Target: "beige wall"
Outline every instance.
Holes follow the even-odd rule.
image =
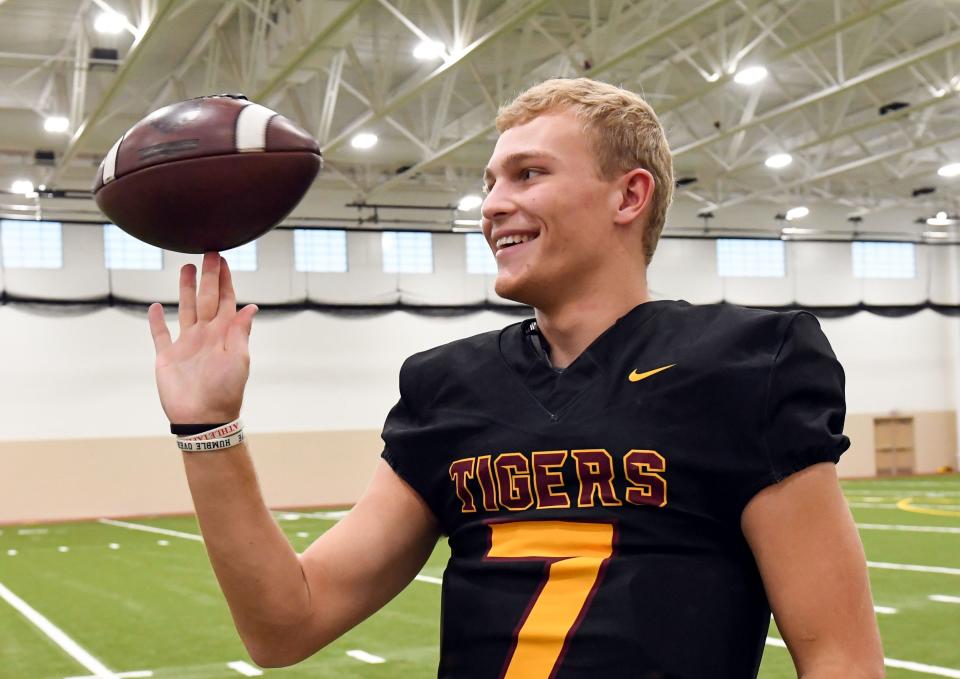
[[[171,437],[153,438],[55,440],[0,443],[0,523],[62,520],[99,517],[191,513],[193,509],[180,454]],[[266,503],[273,507],[340,505],[353,503],[365,488],[383,448],[378,431],[329,431],[302,433],[255,433],[248,436]]]
[[[0,443],[0,524],[101,517],[191,513],[193,509],[179,453],[170,437],[57,440]],[[266,503],[272,507],[351,505],[365,489],[383,447],[377,430],[290,433],[255,433],[248,436]],[[956,466],[956,417],[953,411],[899,413],[914,417],[917,473],[932,472],[944,465]],[[875,475],[873,418],[889,414],[858,413],[847,415],[845,433],[851,438],[851,448],[842,456],[838,469],[841,477],[867,477]]]
[[[896,416],[912,417],[914,421],[915,473],[931,473],[944,466],[950,466],[957,470],[957,455],[958,451],[956,413],[952,411],[935,411],[901,412],[897,411]],[[851,447],[841,458],[837,468],[841,477],[870,477],[876,474],[874,431],[874,417],[890,417],[892,413],[854,413],[846,416],[844,433],[851,439]]]

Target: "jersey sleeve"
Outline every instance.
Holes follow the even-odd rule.
[[[760,490],[814,464],[827,461],[836,463],[850,445],[849,438],[842,433],[845,419],[844,372],[815,316],[807,312],[799,312],[790,319],[769,370],[759,441],[768,468],[746,488],[746,494],[741,499],[741,509]]]
[[[387,415],[381,434],[384,444],[381,456],[401,479],[417,492],[435,515],[440,516],[435,490],[436,480],[433,476],[440,467],[432,463],[433,444],[436,437],[425,413],[427,409],[418,396],[419,386],[417,356],[407,358],[401,367],[399,380],[400,398]]]

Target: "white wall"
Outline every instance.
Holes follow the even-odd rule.
[[[103,309],[81,315],[56,316],[17,306],[0,306],[0,440],[161,435],[166,429],[153,384],[153,348],[142,312]],[[452,339],[500,327],[517,317],[490,311],[445,319],[398,312],[360,318],[347,318],[312,312],[258,316],[251,341],[253,364],[244,416],[250,429],[268,432],[378,428],[397,395],[396,378],[400,363],[408,354]],[[937,302],[957,303],[956,270],[947,265],[958,250],[928,248],[920,257],[920,275],[916,281],[861,281],[851,277],[848,244],[789,244],[788,276],[784,280],[717,278],[713,241],[663,240],[649,277],[656,296],[706,303],[723,299],[744,304],[785,304],[797,300],[810,304],[852,303],[864,299],[873,303],[913,303],[926,299],[929,285]],[[840,319],[820,320],[846,372],[849,413],[956,409],[959,321],[928,311],[895,320],[862,313]],[[269,302],[302,299],[307,289],[317,301],[390,302],[403,290],[405,301],[438,304],[494,299],[488,277],[463,275],[462,240],[454,234],[437,239],[436,274],[398,276],[379,273],[379,237],[359,234],[350,238],[351,272],[342,276],[293,273],[290,232],[274,232],[261,240],[260,271],[235,276],[241,301]],[[105,292],[100,231],[89,227],[66,228],[65,269],[56,271],[6,270],[7,290],[24,296],[83,296]],[[167,255],[163,272],[113,272],[114,292],[146,301],[175,299],[179,264],[199,257]]]

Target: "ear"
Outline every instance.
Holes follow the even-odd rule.
[[[614,218],[616,224],[626,225],[634,222],[644,213],[652,201],[655,185],[655,181],[650,171],[640,168],[635,168],[622,176],[619,181],[620,191],[620,202]]]

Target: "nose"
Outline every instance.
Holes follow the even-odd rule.
[[[481,213],[484,221],[494,222],[500,221],[515,211],[516,207],[512,199],[506,182],[501,181],[494,184],[484,198],[481,208]]]

